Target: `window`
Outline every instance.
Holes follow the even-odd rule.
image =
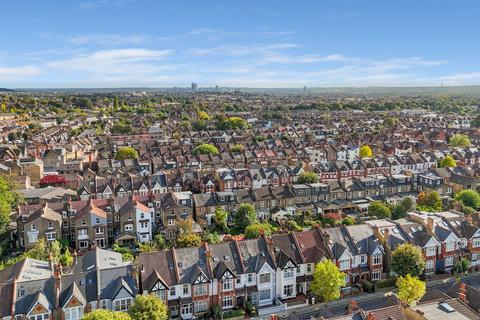
[[[478,259],[478,254],[476,253],[472,253],[471,260],[472,261],[477,261]]]
[[[107,300],[103,299],[105,300],[101,300],[100,303],[100,307],[98,308],[103,309],[107,309]]]
[[[207,293],[207,285],[205,284],[198,284],[194,286],[194,294],[197,295],[206,295]]]
[[[133,224],[127,224],[124,226],[124,230],[127,231],[132,231],[133,229]]]
[[[54,232],[49,232],[51,233],[46,233],[46,237],[47,241],[52,241],[56,239],[56,233]]]
[[[168,219],[168,224],[169,226],[173,226],[175,223],[175,219]]]
[[[264,273],[266,274],[262,274],[261,273],[259,281],[261,283],[259,284],[270,283],[270,273]]]
[[[187,315],[192,313],[192,304],[185,304],[181,306],[181,315]]]
[[[451,241],[449,242],[447,242],[446,245],[446,250],[447,252],[454,251],[455,249],[455,242]]]
[[[53,222],[48,222],[48,229],[53,229]]]
[[[197,313],[204,312],[208,310],[208,301],[196,301],[194,304],[194,312]]]
[[[259,300],[262,301],[269,300],[270,298],[270,293],[271,295],[270,289],[266,289],[268,290],[261,290],[259,294]]]
[[[366,256],[365,255],[361,255],[360,258],[360,262],[361,264],[365,264],[367,261]]]
[[[426,263],[426,270],[431,271],[434,269],[434,260],[427,260]]]
[[[232,296],[225,296],[227,297],[223,297],[222,303],[222,307],[224,308],[228,308],[233,307],[233,300]]]
[[[293,294],[293,284],[288,284],[290,285],[285,285],[283,289],[283,292],[284,296],[292,296]]]
[[[289,279],[293,278],[295,273],[293,268],[291,268],[283,270],[283,273],[284,279]]]
[[[175,286],[171,287],[169,289],[169,295],[172,297],[176,295],[176,291],[175,288],[176,290]]]
[[[435,256],[436,252],[436,247],[434,246],[429,246],[431,247],[427,247],[426,252],[426,256]]]
[[[248,283],[252,283],[254,280],[254,274],[250,273],[247,277],[248,277]]]
[[[184,295],[190,294],[189,293],[189,286],[188,284],[184,284],[182,288],[183,294]]]
[[[350,269],[350,260],[348,259],[344,260],[340,260],[339,266],[340,264],[340,270],[345,270]]]
[[[84,249],[88,247],[88,241],[80,241],[79,243],[79,247],[82,249]]]
[[[30,243],[34,243],[37,242],[37,234],[29,234],[28,237]]]
[[[31,231],[36,231],[36,224],[32,224],[31,227]]]
[[[381,270],[373,270],[371,276],[371,280],[374,281],[381,279]]]
[[[236,279],[236,283],[238,286],[241,282],[241,276],[238,276]]]
[[[97,216],[96,220],[96,224],[99,224],[100,222],[100,220]]]
[[[376,264],[381,264],[382,262],[382,255],[380,254],[376,254],[378,255],[374,255],[373,258],[373,264],[378,265]]]
[[[446,268],[447,266],[451,266],[453,265],[454,257],[452,256],[448,256],[446,257],[445,258],[445,264]]]
[[[155,294],[160,300],[165,301],[166,299],[166,290],[157,290],[156,292],[155,290]]]
[[[72,308],[68,308],[64,309],[65,316],[65,320],[79,320],[82,318],[83,314],[83,307],[74,307]]]
[[[232,279],[225,279],[223,283],[223,291],[228,291],[233,289],[233,283]]]
[[[296,269],[296,273],[299,274],[301,273],[301,268],[299,265]]]
[[[104,233],[103,228],[95,228],[95,232],[98,236],[98,234],[103,234]]]
[[[142,212],[140,215],[140,219],[144,219],[145,218],[145,214]]]
[[[308,264],[307,264],[306,268],[306,272],[309,273],[313,272],[312,271],[312,264],[310,263]]]
[[[130,307],[132,302],[132,298],[126,298],[122,299],[116,300],[114,302],[114,311],[126,311]]]
[[[87,223],[86,224],[86,219],[82,219],[81,223],[82,225],[86,225]]]
[[[80,237],[84,236],[88,236],[88,230],[86,229],[80,229],[78,232],[78,236]]]
[[[473,247],[480,247],[480,238],[474,238],[473,241]]]
[[[29,320],[48,320],[49,318],[49,314],[38,314],[40,315],[35,315],[29,316]]]

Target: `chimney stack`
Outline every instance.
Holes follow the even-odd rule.
[[[347,309],[347,314],[351,314],[358,309],[358,305],[356,301],[357,300],[351,299],[349,302]]]
[[[464,303],[468,303],[467,298],[466,287],[465,283],[461,282],[459,286],[459,291],[458,296],[459,300],[460,300]]]

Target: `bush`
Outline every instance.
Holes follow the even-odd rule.
[[[239,309],[235,310],[236,309],[232,309],[223,313],[223,318],[225,319],[230,318],[239,317],[245,314],[243,309]]]
[[[248,301],[245,303],[245,307],[248,314],[252,317],[256,316],[256,308],[254,304],[250,301]]]
[[[396,277],[391,277],[391,278],[378,281],[377,283],[376,281],[376,286],[379,288],[385,288],[394,287],[397,279]]]
[[[364,291],[368,293],[370,293],[374,291],[374,287],[373,283],[365,279],[362,279],[360,282]]]

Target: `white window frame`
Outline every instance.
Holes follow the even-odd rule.
[[[223,296],[222,303],[222,308],[232,308],[233,306],[233,297],[231,296],[225,296],[224,298]]]
[[[127,311],[130,307],[132,303],[133,299],[133,298],[129,297],[131,298],[126,298],[115,300],[113,302],[113,310],[116,311]]]
[[[64,310],[64,314],[65,316],[64,320],[80,320],[82,317],[84,312],[84,307],[82,306],[80,306],[78,307],[65,308]]]

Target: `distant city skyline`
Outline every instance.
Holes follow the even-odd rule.
[[[476,85],[480,83],[480,70],[477,15],[480,10],[480,1],[413,1],[347,1],[343,0],[313,1],[260,1],[246,0],[189,2],[141,0],[27,1],[21,0],[2,3],[0,66],[0,87],[10,88],[135,87],[192,87],[198,83],[198,88],[205,87],[295,88],[328,87]]]

